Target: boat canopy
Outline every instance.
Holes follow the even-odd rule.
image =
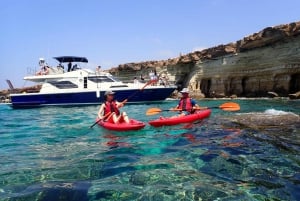
[[[58,62],[62,63],[67,62],[81,62],[88,63],[88,62],[87,58],[83,57],[69,56],[61,56],[59,57],[54,57],[54,60],[55,58]]]

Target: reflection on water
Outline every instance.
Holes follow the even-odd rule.
[[[1,107],[0,120],[0,149],[0,200],[7,200],[140,200],[300,200],[300,188],[299,125],[292,125],[287,129],[273,128],[261,130],[244,127],[225,121],[222,117],[236,114],[215,110],[210,118],[197,123],[181,125],[172,127],[154,128],[147,126],[142,131],[128,132],[113,132],[102,129],[96,126],[92,129],[88,128],[93,124],[97,110],[96,106],[84,107],[63,108],[57,107],[23,110],[12,110],[6,107]],[[242,108],[247,108],[240,112],[250,112],[255,105],[255,110],[262,111],[269,107],[289,111],[299,108],[299,104],[294,102],[287,105],[283,102],[257,102],[243,100],[239,102]],[[140,111],[145,111],[150,107],[158,107],[154,105],[128,105],[125,109],[129,111],[131,116],[145,122],[158,116],[147,117]],[[222,102],[206,101],[200,105],[216,106]],[[158,106],[164,108],[170,108],[174,103],[164,103]],[[167,112],[162,115],[172,115]]]

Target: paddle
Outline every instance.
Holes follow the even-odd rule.
[[[103,119],[98,119],[100,120],[97,120],[94,124],[89,127],[92,128]],[[104,119],[106,119],[111,113],[112,112],[108,112],[103,118]]]
[[[138,93],[142,91],[149,85],[153,83],[153,81],[154,81],[156,80],[151,80],[147,82],[141,89],[136,91],[123,101],[120,103],[124,103],[123,104],[127,102],[127,101]]]
[[[236,111],[240,110],[240,105],[236,103],[232,102],[226,102],[228,103],[223,103],[222,105],[215,107],[205,107],[195,108],[196,110],[211,109],[216,108],[221,109],[225,111]],[[166,111],[183,111],[180,109],[169,109],[163,110],[159,108],[150,108],[146,111],[146,115],[155,115],[161,112]]]
[[[153,83],[153,80],[151,80],[145,84],[141,89],[136,91],[127,98],[120,103],[125,104],[128,100],[129,99],[136,95],[137,93],[143,90],[149,85]],[[99,120],[94,123],[94,124],[89,127],[92,128],[96,125],[96,124],[102,120],[102,119],[99,119]],[[107,117],[110,115],[110,112],[106,114],[103,119],[105,119]]]

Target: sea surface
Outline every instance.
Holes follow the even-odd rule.
[[[99,106],[63,107],[46,107],[31,109],[12,109],[7,105],[0,105],[0,200],[60,201],[65,200],[73,201],[116,200],[120,201],[139,200],[143,201],[152,200],[185,200],[229,200],[257,200],[270,201],[289,200],[293,201],[300,200],[300,125],[279,125],[261,129],[250,128],[233,123],[224,122],[224,117],[230,119],[237,115],[252,112],[254,117],[256,112],[263,113],[267,110],[300,114],[300,101],[266,99],[246,100],[233,100],[242,106],[239,112],[228,112],[213,108],[211,117],[202,121],[189,124],[168,127],[154,128],[148,125],[140,131],[128,132],[114,132],[102,129],[97,125],[90,129],[95,120]],[[127,104],[122,110],[127,112],[130,117],[146,122],[157,117],[174,115],[174,112],[164,112],[154,116],[145,116],[146,110],[153,107],[168,109],[176,105],[178,101],[166,101],[152,104]],[[202,106],[216,107],[228,100],[203,100],[197,102]]]

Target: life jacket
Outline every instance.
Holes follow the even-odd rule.
[[[182,109],[184,111],[192,112],[192,107],[193,109],[191,98],[184,98],[184,99],[182,98],[179,103],[179,109]]]
[[[109,113],[115,112],[117,116],[118,115],[120,114],[119,108],[118,110],[117,105],[115,101],[110,102],[106,101],[105,103],[104,114],[105,115]]]

